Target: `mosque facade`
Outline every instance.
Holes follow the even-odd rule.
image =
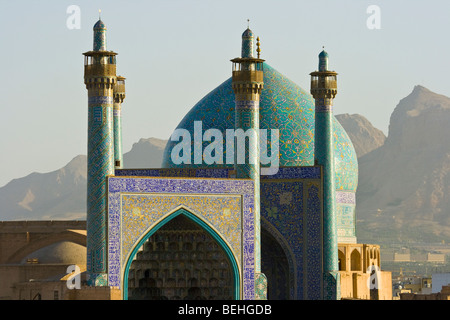
[[[310,94],[280,73],[262,59],[259,40],[248,27],[242,35],[241,57],[232,59],[232,75],[198,102],[179,123],[165,149],[162,168],[124,169],[121,148],[121,111],[125,96],[125,78],[116,74],[116,53],[106,48],[106,26],[100,19],[94,26],[93,50],[85,53],[85,82],[88,94],[88,167],[87,210],[87,274],[89,287],[109,287],[119,291],[122,299],[155,299],[332,300],[348,298],[379,299],[392,297],[389,273],[380,270],[379,245],[357,244],[355,210],[358,169],[356,154],[348,135],[333,115],[333,100],[337,93],[337,73],[328,69],[328,53],[320,52],[318,70],[311,73]]]

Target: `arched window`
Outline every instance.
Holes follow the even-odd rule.
[[[351,254],[350,258],[351,262],[351,271],[362,271],[361,260],[361,256],[360,252],[356,249],[354,249]]]
[[[338,252],[339,266],[339,271],[347,271],[346,260],[346,259],[345,255],[343,251],[339,250]]]

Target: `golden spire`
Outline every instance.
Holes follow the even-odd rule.
[[[101,9],[99,9],[99,20],[101,20]]]
[[[260,51],[261,53],[260,44],[260,39],[261,38],[257,37],[257,44],[256,42],[257,47],[256,52],[257,50],[257,58],[260,58]]]

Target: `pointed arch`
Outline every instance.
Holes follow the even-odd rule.
[[[268,221],[265,217],[261,216],[260,220],[261,222],[261,235],[266,232],[277,244],[280,247],[284,254],[288,263],[289,291],[289,299],[295,300],[298,299],[298,289],[297,287],[298,277],[296,273],[297,267],[295,257],[283,235],[279,231],[275,226]],[[264,258],[268,250],[262,246],[261,255],[261,259],[265,259]],[[272,285],[268,278],[268,286]],[[264,273],[264,270],[261,271]]]
[[[219,235],[209,223],[196,215],[185,208],[180,208],[165,217],[149,230],[145,234],[134,247],[127,259],[126,262],[122,277],[123,281],[123,299],[128,300],[128,277],[130,268],[134,258],[143,244],[155,233],[170,221],[179,216],[179,215],[183,215],[200,226],[203,229],[213,238],[224,251],[231,265],[233,277],[233,298],[237,300],[240,299],[240,274],[237,262],[231,249],[221,236]]]

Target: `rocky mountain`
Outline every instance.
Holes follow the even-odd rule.
[[[450,236],[450,141],[450,98],[433,92],[421,86],[416,86],[410,95],[401,100],[391,115],[388,136],[384,145],[373,151],[359,158],[359,184],[357,192],[357,217],[362,228],[358,229],[364,237],[382,238],[389,236],[396,241],[405,241],[413,239],[417,241],[438,241]]]
[[[346,131],[353,144],[358,158],[378,148],[384,144],[386,137],[382,131],[376,128],[364,117],[358,114],[341,114],[335,116],[336,118]]]
[[[80,155],[72,159],[64,168],[47,173],[33,173],[25,177],[13,180],[0,189],[0,220],[48,220],[85,219],[86,187],[86,156]]]
[[[162,163],[164,149],[168,141],[155,138],[150,138],[146,139],[142,138],[138,142],[133,144],[132,148],[129,152],[124,154],[123,159],[125,168],[160,168]]]
[[[0,189],[0,220],[84,220],[86,216],[87,157],[83,155],[78,155],[62,168],[48,173],[34,173],[18,179],[14,179]],[[124,154],[124,167],[131,168],[147,167],[152,168],[161,167],[162,154],[166,141],[153,138],[148,138],[135,143],[129,152]]]

